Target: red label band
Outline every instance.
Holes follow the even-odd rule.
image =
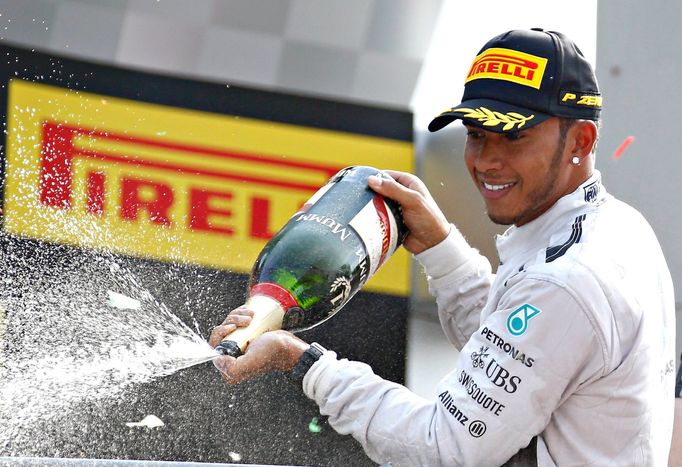
[[[387,254],[390,247],[392,235],[391,228],[391,224],[388,216],[393,214],[389,213],[383,198],[379,195],[375,195],[373,198],[373,203],[380,221],[382,234],[382,247],[381,256],[378,264],[377,269],[383,264],[386,259]]]
[[[281,305],[285,312],[291,308],[300,306],[291,293],[278,284],[272,283],[258,283],[253,286],[250,291],[250,295],[253,296],[260,295],[269,297],[277,301]]]

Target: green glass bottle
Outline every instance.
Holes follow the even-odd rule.
[[[249,295],[246,306],[254,311],[252,322],[248,327],[238,329],[226,337],[215,350],[234,357],[241,355],[251,341],[268,330],[281,329],[296,331],[310,328],[328,319],[341,309],[393,253],[401,244],[407,233],[398,204],[377,194],[368,187],[367,180],[370,175],[388,176],[377,169],[365,166],[352,166],[341,170],[321,188],[311,198],[266,245],[255,262],[250,278]]]

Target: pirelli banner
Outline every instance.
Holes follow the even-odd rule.
[[[409,141],[302,125],[167,106],[13,78],[8,82],[7,163],[4,203],[4,227],[7,232],[31,238],[88,247],[111,249],[118,253],[238,271],[248,272],[262,246],[314,192],[342,167],[357,164],[412,170],[412,147]],[[367,289],[402,295],[409,293],[408,258],[403,250],[367,284]],[[87,235],[71,226],[95,224],[99,234]],[[272,115],[272,110],[264,106],[263,115]],[[240,93],[236,89],[219,90],[224,93]]]
[[[152,294],[176,311],[183,295],[194,296],[198,325],[206,333],[245,298],[247,276],[261,248],[303,203],[340,168],[356,164],[413,171],[412,116],[406,112],[162,76],[89,63],[8,47],[0,47],[3,59],[1,101],[4,116],[2,225],[5,235],[38,249],[43,245],[61,245],[74,250],[108,250],[137,265]],[[405,329],[410,282],[409,255],[401,249],[339,315],[302,337],[316,340],[337,350],[343,356],[367,361],[381,376],[403,382]],[[316,410],[296,391],[274,377],[269,388],[262,382],[230,389],[246,402],[232,422],[242,435],[237,435],[226,422],[224,435],[238,444],[241,436],[246,444],[271,432],[281,434],[262,446],[250,445],[251,462],[344,464],[362,465],[366,460],[356,442],[327,431],[325,438],[312,436],[307,424]],[[180,448],[175,441],[147,446],[137,437],[128,443],[143,443],[127,457],[229,461],[214,423],[215,409],[228,392],[209,364],[149,385],[140,392],[147,395],[177,379],[180,388],[164,393],[179,407],[211,407],[204,424],[193,421],[194,438],[184,431],[185,446]],[[303,439],[311,436],[305,457],[274,458],[272,452],[290,452],[290,441],[283,433]],[[164,267],[184,268],[185,288],[175,289],[163,279]],[[219,400],[206,402],[206,391],[196,391],[196,379],[181,383],[193,371]],[[116,456],[84,441],[86,457]],[[316,456],[316,449],[327,453],[331,442],[339,457]],[[202,283],[198,271],[211,271],[212,283]],[[258,401],[240,391],[253,391],[257,385]],[[263,424],[263,410],[269,411],[268,423]],[[296,404],[282,404],[283,394]],[[109,434],[117,431],[100,420]],[[277,403],[279,410],[262,408]]]

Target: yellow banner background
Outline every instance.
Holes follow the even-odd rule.
[[[194,264],[247,273],[267,240],[253,236],[254,200],[267,205],[268,219],[260,219],[271,233],[276,232],[306,199],[339,168],[358,164],[413,172],[413,147],[408,142],[205,112],[122,99],[13,79],[9,86],[7,157],[5,173],[4,229],[15,235],[53,242],[112,251],[121,254]],[[47,205],[41,199],[41,168],[46,162],[44,132],[46,122],[76,129],[70,142],[74,150],[68,206]],[[133,181],[166,187],[172,192],[172,202],[168,208],[169,225],[153,221],[145,209],[139,209],[137,219],[126,219],[122,214],[122,186]],[[409,295],[409,255],[401,248],[368,284],[367,290],[403,295]],[[211,213],[207,218],[211,225],[231,231],[230,233],[189,229],[190,192],[222,192],[209,200]],[[88,211],[88,175],[98,173],[103,179],[103,208],[100,214]],[[140,202],[153,200],[158,193],[144,186],[136,192]],[[236,158],[214,154],[237,154]]]

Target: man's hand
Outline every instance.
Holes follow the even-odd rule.
[[[265,333],[249,344],[244,355],[237,358],[226,356],[221,356],[212,361],[221,374],[227,383],[236,384],[272,371],[291,371],[309,345],[289,332],[279,330]],[[238,327],[249,326],[253,312],[242,306],[231,312],[222,324],[214,328],[209,339],[209,345],[215,347],[227,336]]]
[[[231,311],[221,325],[215,327],[213,330],[209,339],[209,345],[214,348],[228,335],[234,331],[238,327],[247,327],[251,322],[254,312],[243,305]]]
[[[402,206],[403,217],[405,224],[410,232],[403,244],[405,248],[413,254],[417,254],[439,243],[446,238],[450,230],[450,225],[442,212],[433,199],[423,182],[413,174],[389,170],[382,171],[391,176],[393,180],[373,176],[369,177],[368,184],[370,188],[383,196],[394,200]]]

